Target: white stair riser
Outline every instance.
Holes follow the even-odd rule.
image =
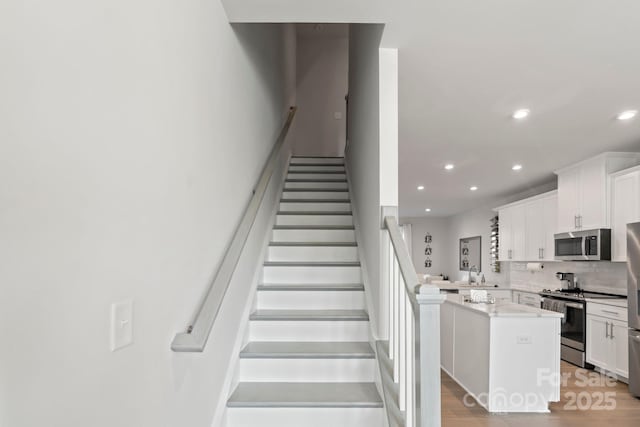
[[[344,166],[340,165],[325,166],[313,165],[300,165],[302,166],[294,165],[289,166],[289,171],[298,172],[344,172],[345,170]]]
[[[343,309],[348,310],[365,309],[364,291],[286,291],[260,290],[257,294],[257,309],[263,309],[320,310]]]
[[[348,202],[281,202],[279,208],[280,211],[302,211],[306,212],[321,211],[332,211],[347,212],[351,211],[351,204]]]
[[[375,359],[271,359],[267,358],[259,359],[244,359],[240,360],[240,381],[255,382],[372,382],[375,378]]]
[[[362,427],[383,427],[384,414],[382,408],[227,408],[227,427],[254,427],[258,426],[265,427],[331,427],[335,426]]]
[[[267,261],[274,261],[309,262],[353,262],[358,261],[358,250],[356,246],[349,247],[331,246],[333,247],[317,246],[291,246],[287,247],[279,246],[270,246],[268,250]]]
[[[354,341],[369,341],[369,321],[250,321],[250,341],[292,341],[315,342]]]
[[[330,199],[349,200],[349,193],[340,191],[338,192],[333,192],[329,191],[325,192],[320,191],[304,192],[294,191],[296,192],[286,191],[283,194],[283,198],[288,199],[302,199],[306,200],[313,199]]]
[[[344,165],[344,158],[325,158],[303,157],[297,157],[295,158],[291,158],[290,163],[295,164],[303,164],[301,163],[308,164],[333,164]]]
[[[338,189],[347,190],[348,187],[346,182],[285,182],[285,190],[290,189]]]
[[[290,230],[276,229],[272,233],[272,241],[277,242],[355,242],[355,234],[354,230],[332,230],[294,229]]]
[[[287,179],[294,179],[317,180],[324,180],[328,179],[333,180],[346,180],[346,174],[342,173],[330,173],[332,174],[315,173],[311,172],[307,173],[287,173]]]
[[[299,267],[281,266],[265,266],[263,269],[263,283],[296,284],[302,283],[315,284],[350,283],[361,283],[361,271],[360,267],[323,267],[303,266]]]
[[[276,219],[276,225],[298,225],[302,226],[309,225],[316,225],[321,226],[326,225],[330,226],[335,225],[353,226],[353,217],[350,215],[278,215]]]

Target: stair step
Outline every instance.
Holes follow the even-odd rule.
[[[330,226],[338,225],[347,226],[353,226],[353,218],[350,212],[330,212],[324,213],[320,212],[300,213],[278,212],[276,219],[276,225],[307,226],[307,225]]]
[[[307,211],[311,212],[324,211],[328,211],[332,212],[339,211],[351,213],[351,205],[349,201],[324,201],[302,200],[293,200],[289,200],[281,201],[279,208],[280,211]]]
[[[342,321],[328,321],[324,320],[310,321],[302,321],[293,320],[289,321],[251,321],[249,324],[249,341],[298,341],[302,342],[317,341],[368,341],[370,333],[368,320],[356,321],[352,320]]]
[[[326,164],[344,164],[344,157],[325,157],[303,156],[292,156],[289,164],[319,164],[317,163]]]
[[[329,189],[346,190],[348,189],[348,185],[346,181],[286,181],[284,189],[287,191],[295,189],[305,190],[306,189]]]
[[[342,183],[346,184],[349,182],[344,178],[337,178],[329,176],[315,179],[309,179],[297,177],[287,178],[284,183]]]
[[[286,178],[288,181],[295,180],[314,181],[323,180],[342,181],[346,181],[346,172],[305,172],[296,171],[294,172],[289,172]]]
[[[276,265],[265,265],[263,268],[263,278],[262,283],[302,283],[315,284],[338,283],[360,283],[362,280],[361,270],[360,266],[353,265],[327,266],[322,265],[318,266],[306,265],[295,266],[291,265],[284,266]]]
[[[304,283],[294,284],[296,283],[288,284],[281,284],[272,283],[268,284],[260,284],[257,289],[260,291],[364,291],[364,285],[359,283],[348,284],[350,283],[342,284],[310,284]]]
[[[307,172],[305,173],[314,172],[324,173],[327,172],[335,172],[344,173],[346,168],[342,165],[330,165],[326,166],[313,164],[309,164],[307,165],[289,165],[288,171],[289,173],[296,172]]]
[[[338,262],[342,261],[349,262],[357,262],[359,257],[356,242],[273,242],[268,246],[267,261],[313,262]]]
[[[356,228],[352,225],[336,225],[332,226],[322,225],[276,225],[272,228],[275,230],[353,230]]]
[[[227,427],[255,427],[259,426],[266,427],[327,427],[337,426],[360,427],[384,427],[384,408],[336,408],[332,407],[326,408],[277,408],[233,407],[227,409]]]
[[[278,408],[378,408],[382,407],[382,401],[374,383],[296,383],[274,382],[240,382],[227,403],[227,407],[250,407],[257,408],[261,407]]]
[[[256,306],[257,310],[364,310],[366,307],[364,292],[362,290],[350,291],[332,291],[322,290],[316,291],[304,289],[276,291],[272,290],[266,291],[261,290],[257,292],[257,302]]]
[[[305,242],[297,242],[293,241],[277,242],[273,241],[268,245],[275,247],[357,247],[357,242],[313,242],[309,241]]]
[[[312,166],[317,167],[332,166],[330,167],[339,166],[344,167],[344,163],[320,162],[314,163],[296,162],[292,161],[289,165],[290,167],[295,166]]]
[[[304,359],[343,358],[347,359],[352,358],[375,358],[375,354],[369,342],[292,342],[249,342],[240,353],[240,358],[278,358],[293,359],[300,358]]]
[[[257,310],[250,315],[250,320],[255,321],[343,321],[369,321],[368,313],[363,310]]]
[[[277,242],[345,242],[354,243],[356,240],[354,226],[274,226],[272,233],[272,241]]]
[[[313,261],[309,262],[305,261],[304,262],[286,261],[265,261],[263,266],[282,267],[360,267],[360,261],[351,261],[347,262],[343,261],[327,262]]]
[[[352,216],[352,211],[278,211],[276,215],[301,216],[338,216],[336,215],[343,216]]]
[[[306,174],[310,173],[322,175],[331,174],[345,174],[344,167],[340,165],[332,166],[319,166],[310,165],[306,166],[290,166],[288,171],[289,176],[299,174]]]
[[[331,189],[328,190],[324,189],[320,189],[306,190],[304,189],[300,191],[298,190],[284,190],[283,198],[291,200],[297,200],[302,199],[306,200],[310,199],[312,200],[323,199],[346,200],[350,200],[350,196],[348,191]]]

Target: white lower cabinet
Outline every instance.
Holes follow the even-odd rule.
[[[621,317],[627,311],[623,308],[601,304],[591,303],[587,303],[587,322],[586,329],[587,333],[586,346],[586,358],[588,362],[605,371],[615,374],[625,380],[628,378],[628,351],[627,322],[615,319]],[[601,315],[603,311],[603,306],[605,312],[618,313],[610,317],[604,317]],[[592,314],[595,312],[599,314]]]

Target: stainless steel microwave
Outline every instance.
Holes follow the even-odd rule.
[[[557,260],[586,261],[611,260],[611,229],[594,229],[555,234],[554,257]]]

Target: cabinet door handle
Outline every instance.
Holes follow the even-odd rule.
[[[582,217],[580,214],[578,217],[578,224],[580,229],[582,229]]]
[[[605,337],[608,338],[609,338],[609,323],[607,320],[605,330]]]
[[[544,250],[546,249],[542,248],[541,249],[541,259],[544,259]]]
[[[576,228],[577,230],[578,226],[578,216],[576,215],[574,215],[574,228]]]
[[[602,309],[601,311],[604,313],[606,313],[612,315],[618,316],[619,314],[618,312],[607,310]]]
[[[612,339],[616,338],[614,336],[614,331],[613,333],[614,327],[614,325],[612,321],[610,324],[610,338]]]

